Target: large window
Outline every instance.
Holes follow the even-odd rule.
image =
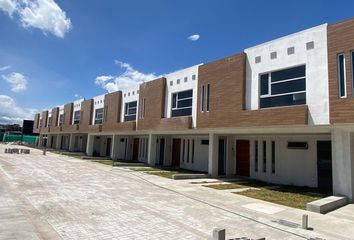
[[[260,75],[260,108],[264,108],[293,105],[306,104],[306,79],[305,75],[306,69],[305,65],[272,72],[271,72]]]
[[[64,114],[60,114],[59,117],[59,126],[63,125],[64,119]]]
[[[338,79],[339,93],[339,97],[341,98],[345,98],[346,96],[346,84],[345,67],[345,56],[344,54],[340,54],[337,56],[338,66]]]
[[[135,121],[136,119],[137,105],[137,101],[135,101],[131,102],[125,103],[125,110],[124,119],[125,123],[127,121]]]
[[[48,117],[48,120],[47,127],[50,127],[51,125],[52,117]]]
[[[74,114],[74,124],[79,124],[80,122],[81,111],[75,111]]]
[[[103,123],[104,109],[102,108],[98,109],[96,109],[95,114],[95,119],[94,124],[101,124]]]
[[[206,111],[209,111],[210,109],[210,84],[207,84],[206,95],[207,99],[206,100]]]
[[[352,89],[353,87],[352,91],[352,95],[354,96],[354,51],[352,51],[351,54],[351,65],[352,79]]]
[[[186,90],[188,91],[184,91],[172,94],[172,109],[171,116],[173,117],[184,116],[188,116],[192,115],[192,104],[193,94],[193,90]]]

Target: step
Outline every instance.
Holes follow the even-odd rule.
[[[324,198],[308,203],[307,204],[307,210],[313,212],[324,214],[339,208],[346,205],[347,203],[347,198],[342,196],[331,196]]]
[[[190,173],[192,174],[184,173],[179,173],[181,174],[176,174],[172,175],[172,179],[177,180],[193,179],[210,178],[210,175],[208,174],[199,174],[195,173],[197,174]]]

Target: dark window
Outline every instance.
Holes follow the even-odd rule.
[[[64,121],[64,114],[60,114],[59,117],[59,126],[63,125]]]
[[[125,103],[125,109],[124,120],[125,122],[130,121],[135,121],[136,119],[137,103],[137,101],[135,101],[131,102]]]
[[[201,145],[209,145],[209,140],[201,140]]]
[[[282,70],[260,75],[260,108],[264,108],[284,106],[306,104],[306,90],[305,65],[296,67]]]
[[[261,96],[264,95],[268,95],[269,93],[269,74],[262,74],[260,77],[260,92]]]
[[[272,146],[271,144],[272,150],[272,173],[275,173],[275,141],[272,141]]]
[[[141,105],[140,108],[140,119],[144,119],[145,111],[145,98],[142,98],[141,104],[139,105]]]
[[[184,162],[185,158],[185,139],[183,139],[182,152],[182,162]]]
[[[74,124],[79,124],[80,122],[81,111],[75,111],[74,114]]]
[[[204,110],[204,85],[202,85],[200,91],[200,108],[202,109],[200,109],[202,113]]]
[[[48,127],[52,126],[51,125],[52,117],[48,117]]]
[[[192,143],[192,154],[191,163],[194,163],[194,151],[195,145],[195,141],[193,138]]]
[[[192,115],[192,106],[193,90],[188,90],[186,91],[175,93],[172,94],[172,109],[171,116],[173,117],[184,116],[188,116]]]
[[[344,54],[339,54],[338,57],[338,78],[339,92],[339,96],[342,97],[346,97],[346,86],[345,69],[345,58]]]
[[[287,50],[287,54],[290,55],[294,54],[295,52],[295,48],[293,47],[289,47]]]
[[[206,103],[206,111],[209,111],[210,109],[210,84],[207,84],[206,95],[207,96]]]
[[[187,142],[187,152],[186,150],[187,156],[187,163],[189,163],[190,153],[190,139],[188,139]]]
[[[104,109],[102,108],[98,109],[96,109],[95,114],[95,119],[94,124],[102,124],[103,120],[104,113]]]
[[[288,142],[287,144],[287,148],[290,149],[308,149],[308,143],[306,142]]]
[[[266,162],[267,158],[266,154],[267,156],[266,145],[266,141],[263,141],[263,172],[266,172]]]
[[[255,172],[258,172],[258,141],[256,141],[254,142],[255,146],[255,164],[254,168]]]
[[[354,97],[354,51],[352,51],[351,54],[351,61],[352,67],[351,65],[352,77],[352,85],[353,91],[352,89],[352,94]]]

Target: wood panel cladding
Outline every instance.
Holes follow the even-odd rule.
[[[48,119],[48,111],[43,111],[42,114],[42,126],[40,130],[41,133],[45,133],[44,134],[49,132],[49,128],[47,127]]]
[[[305,125],[308,121],[308,110],[307,105],[292,106],[253,110],[245,110],[245,93],[246,55],[243,53],[238,54],[199,66],[198,98],[197,111],[197,128],[224,128],[241,127],[264,126],[287,125]],[[201,111],[201,87],[204,85],[206,89],[207,84],[210,84],[210,111]]]
[[[39,127],[40,115],[38,112],[37,115],[36,113],[34,119],[33,132],[35,133],[39,133],[40,131]]]
[[[84,132],[89,130],[89,126],[90,126],[92,122],[93,112],[93,99],[88,99],[90,100],[84,100],[81,104],[81,117],[79,127],[80,125],[80,131]]]
[[[330,119],[330,123],[354,123],[354,102],[353,91],[352,66],[351,53],[354,49],[354,19],[350,19],[345,21],[334,24],[328,25],[327,37],[328,49],[328,60],[329,82],[329,99]],[[339,95],[337,56],[342,53],[345,55],[346,94],[347,98],[340,98]]]

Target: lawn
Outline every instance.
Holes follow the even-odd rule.
[[[92,162],[95,162],[103,164],[112,166],[113,164],[113,160],[108,159],[104,159],[102,160],[92,160]]]
[[[259,181],[257,181],[251,180],[253,181],[241,182],[229,183],[205,185],[202,186],[206,187],[211,188],[219,190],[237,189],[244,188],[260,188],[266,186],[271,186],[267,183]]]
[[[179,174],[201,173],[189,170],[182,169],[178,169],[167,167],[141,167],[139,168],[128,168],[131,170],[136,171],[143,172],[147,174],[163,177],[171,179],[174,174]]]
[[[270,189],[262,188],[258,190],[256,189],[245,190],[245,191],[234,193],[241,195],[262,200],[295,208],[306,209],[306,204],[324,197],[329,195],[324,193],[319,193],[317,189],[315,189],[304,187],[297,187],[281,186],[275,189]]]

